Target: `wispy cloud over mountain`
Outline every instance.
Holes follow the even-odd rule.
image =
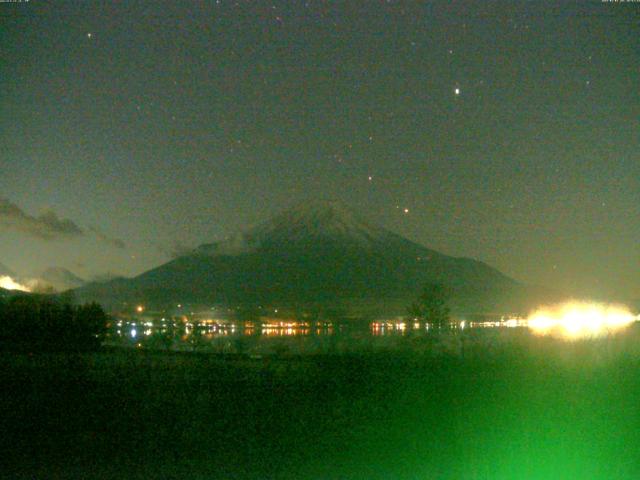
[[[0,227],[17,231],[45,240],[54,240],[64,238],[70,238],[82,236],[85,232],[72,220],[61,218],[54,212],[50,210],[46,211],[38,216],[34,216],[27,213],[15,204],[5,198],[0,197]]]
[[[69,219],[62,218],[52,210],[48,210],[37,216],[31,215],[7,198],[0,197],[0,229],[14,230],[42,240],[58,240],[86,236],[86,231],[73,221]],[[101,242],[114,248],[121,249],[127,248],[123,240],[109,236],[96,227],[90,227],[86,230],[93,234]]]
[[[102,242],[115,248],[121,249],[125,249],[126,245],[124,241],[118,238],[114,238],[109,236],[105,234],[100,230],[95,227],[89,227],[89,230]]]

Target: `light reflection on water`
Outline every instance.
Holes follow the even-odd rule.
[[[332,324],[328,323],[314,325],[307,323],[297,324],[289,322],[279,325],[268,325],[248,326],[240,324],[195,325],[191,324],[182,325],[176,324],[170,327],[155,325],[150,322],[144,324],[144,330],[140,331],[139,326],[134,322],[118,321],[118,328],[111,330],[109,337],[114,338],[139,338],[141,333],[145,336],[173,335],[177,338],[187,339],[193,336],[201,336],[209,339],[239,337],[322,337],[338,335],[360,335],[364,334],[375,337],[428,333],[438,329],[427,323],[414,323],[410,324],[400,321],[376,321],[365,324],[357,324],[349,325],[345,323]],[[469,322],[465,321],[455,322],[441,329],[452,331],[481,328],[502,328],[527,327],[527,321],[522,319],[511,319],[493,322]]]
[[[459,332],[490,328],[510,328],[523,326],[522,320],[504,319],[494,322],[471,322],[466,320],[455,322],[441,330],[427,323],[390,320],[359,323],[335,322],[305,322],[287,321],[264,323],[221,323],[147,322],[119,320],[107,336],[107,344],[152,349],[206,351],[221,353],[296,353],[323,353],[378,348],[393,348],[394,343],[406,337],[429,337],[434,331]]]
[[[343,351],[393,346],[393,341],[405,337],[430,339],[434,337],[433,333],[457,336],[459,344],[467,332],[511,331],[539,335],[553,335],[566,340],[604,336],[621,331],[638,319],[625,308],[591,303],[570,302],[539,309],[527,318],[513,316],[496,319],[459,319],[442,326],[400,318],[367,322],[339,321],[319,321],[284,319],[271,319],[261,322],[232,322],[207,319],[199,321],[185,317],[158,320],[134,318],[117,320],[107,337],[107,344],[156,349],[191,350],[203,350],[240,353],[269,351],[269,349],[301,353]]]
[[[408,333],[426,333],[436,331],[462,331],[471,329],[488,328],[528,328],[528,320],[517,317],[513,318],[504,318],[494,321],[473,321],[461,320],[453,322],[445,327],[437,327],[428,323],[396,321],[379,321],[371,322],[370,327],[371,334],[374,336],[399,335],[404,335]]]

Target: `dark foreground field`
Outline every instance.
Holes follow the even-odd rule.
[[[638,336],[635,332],[622,339],[573,343],[519,336],[495,338],[490,342],[469,338],[461,348],[438,350],[422,345],[416,354],[405,351],[313,357],[253,359],[204,355],[116,351],[93,354],[0,355],[1,471],[5,478],[152,479],[272,479],[640,479],[640,358],[636,344]]]

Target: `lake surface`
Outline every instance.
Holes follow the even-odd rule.
[[[447,328],[435,328],[431,325],[417,322],[412,324],[397,319],[368,322],[301,322],[286,320],[272,320],[268,322],[239,324],[214,322],[204,323],[177,322],[169,320],[155,321],[119,320],[110,328],[106,341],[106,345],[156,350],[191,351],[218,353],[236,353],[253,355],[286,354],[292,355],[366,352],[392,350],[421,350],[432,348],[458,353],[468,344],[491,344],[501,338],[516,338],[533,334],[526,319],[518,318],[502,319],[493,321],[473,322],[465,320],[453,322]]]

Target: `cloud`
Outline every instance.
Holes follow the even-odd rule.
[[[48,210],[37,216],[33,216],[27,213],[18,206],[4,197],[0,197],[0,228],[5,228],[21,232],[43,240],[53,240],[78,237],[84,236],[86,233],[83,229],[70,219],[60,218],[55,212]],[[124,241],[120,239],[111,237],[105,234],[96,227],[89,227],[88,230],[96,236],[98,240],[112,247],[120,249],[125,249],[126,245]]]
[[[120,239],[111,237],[108,236],[98,229],[94,227],[90,227],[89,230],[94,233],[97,238],[104,243],[118,249],[125,249],[126,245],[124,241]]]
[[[64,238],[70,238],[82,236],[84,232],[77,224],[70,220],[61,218],[54,212],[50,210],[46,211],[38,216],[33,216],[26,213],[19,207],[5,198],[0,197],[0,227],[16,230],[44,240],[52,240]]]

